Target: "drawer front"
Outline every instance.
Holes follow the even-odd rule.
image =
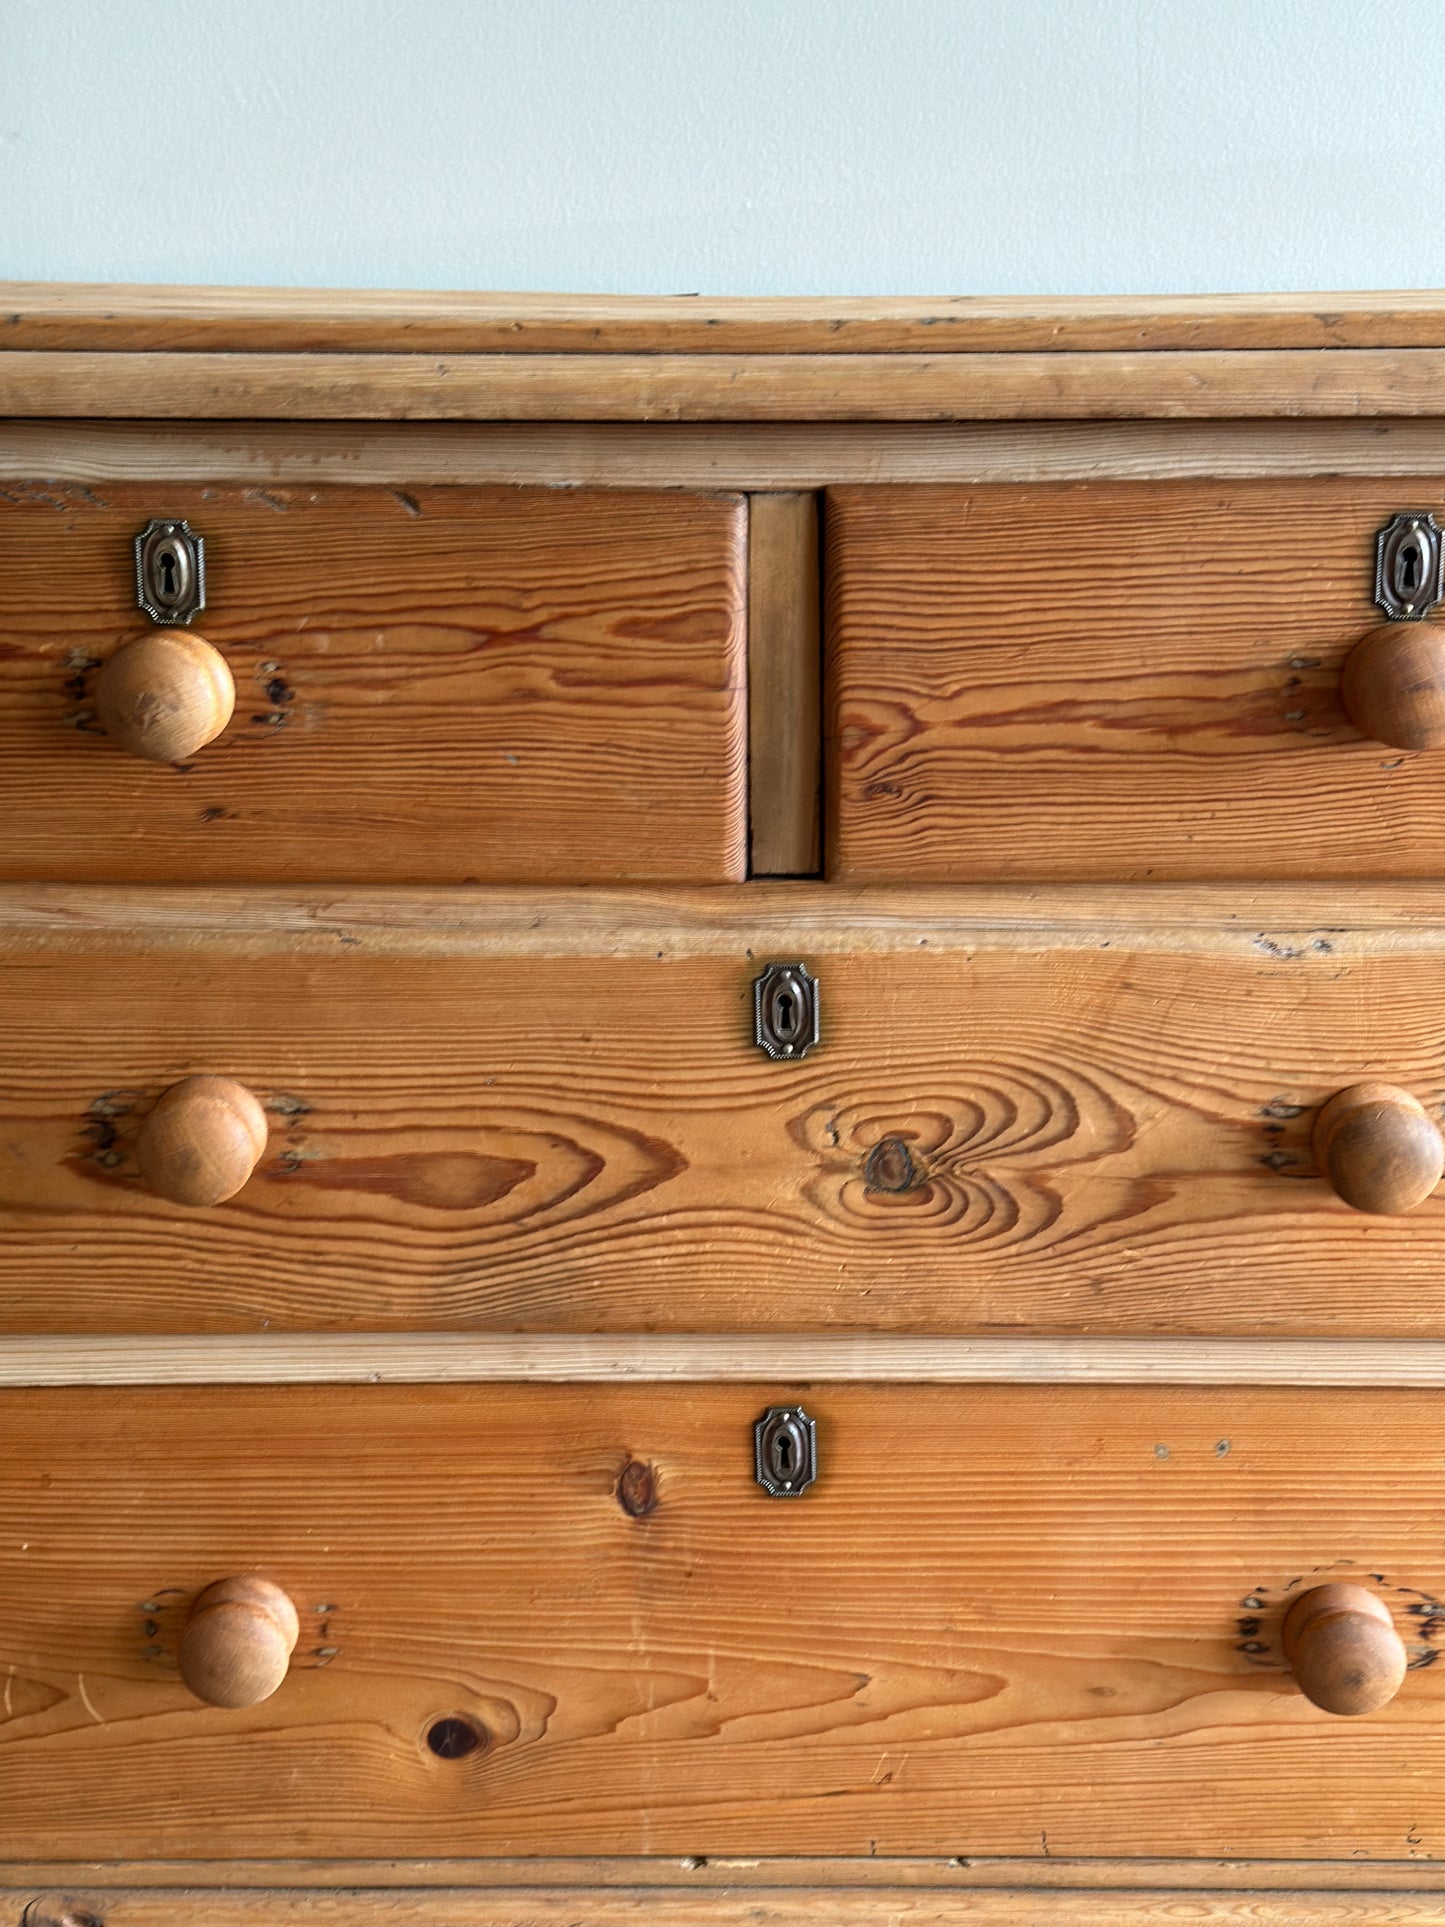
[[[745,857],[745,509],[741,498],[648,492],[440,487],[207,488],[149,484],[90,489],[16,483],[0,492],[0,878],[127,882],[728,880],[742,875]],[[236,687],[231,723],[177,765],[146,760],[101,728],[110,698],[104,668],[122,646],[156,633],[138,607],[133,537],[153,518],[185,518],[205,539],[206,607],[191,628],[218,652]],[[162,701],[147,678],[202,674],[201,670],[137,667],[141,705]]]
[[[1373,603],[1376,534],[1399,511],[1441,504],[1439,479],[1319,479],[836,489],[827,495],[831,722],[830,873],[839,879],[1184,879],[1414,877],[1445,873],[1445,748],[1412,752],[1370,738],[1348,720],[1341,693],[1341,670],[1354,645],[1386,622]],[[1398,626],[1434,647],[1434,624]]]
[[[1445,1786],[1445,1671],[1432,1665],[1445,1615],[1445,1433],[1438,1394],[1285,1390],[635,1386],[11,1391],[0,1398],[0,1790],[10,1857],[99,1858],[304,1854],[740,1853],[1383,1857],[1430,1851]],[[1307,1701],[1282,1652],[1284,1608],[1319,1583],[1356,1583],[1383,1604],[1409,1670],[1383,1709],[1342,1719]],[[254,1571],[291,1598],[300,1624],[289,1673],[265,1702],[231,1710],[200,1703],[178,1677],[178,1653],[200,1589]],[[753,1426],[763,1409],[801,1396],[817,1425],[820,1477],[800,1499],[769,1499],[753,1477]]]
[[[618,955],[530,954],[516,926],[402,941],[377,920],[301,937],[11,938],[0,957],[0,1326],[12,1332],[452,1328],[612,1331],[841,1330],[1445,1335],[1445,1205],[1426,1166],[1445,1094],[1445,944],[1439,930],[1283,932],[1057,927],[1050,933],[880,917],[829,935],[861,947],[803,954],[820,977],[822,1044],[799,1062],[772,1061],[753,1042],[753,981],[771,939],[728,920],[612,931]],[[1363,1112],[1333,1145],[1329,1182],[1311,1140],[1325,1101],[1365,1080],[1396,1087],[1403,1102]],[[260,1129],[205,1098],[153,1135],[159,1099],[195,1076],[229,1079],[259,1100]],[[213,1202],[177,1199],[177,1168],[197,1145],[230,1175]],[[1405,1168],[1405,1195],[1341,1195],[1394,1145]],[[521,897],[519,919],[563,943],[570,912]]]

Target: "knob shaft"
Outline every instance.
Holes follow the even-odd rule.
[[[1304,1695],[1325,1711],[1346,1716],[1366,1715],[1386,1705],[1401,1688],[1407,1665],[1406,1650],[1384,1602],[1366,1588],[1351,1584],[1326,1584],[1299,1596],[1287,1611],[1282,1628],[1283,1650]]]
[[[1352,650],[1343,670],[1340,696],[1351,721],[1365,735],[1382,743],[1414,752],[1445,746],[1445,625],[1398,621],[1369,632]]]
[[[1313,1149],[1322,1173],[1340,1197],[1358,1211],[1391,1216],[1412,1210],[1433,1193],[1445,1169],[1445,1139],[1422,1105],[1408,1092],[1385,1083],[1363,1082],[1337,1092],[1319,1111],[1313,1129]]]
[[[168,1088],[160,1097],[138,1134],[136,1153],[142,1179],[154,1194],[184,1206],[209,1206],[228,1200],[244,1186],[264,1153],[269,1129],[260,1101],[245,1086],[222,1076],[191,1076]]]
[[[254,1705],[273,1695],[285,1678],[299,1634],[299,1619],[293,1602],[280,1587],[259,1575],[249,1574],[217,1581],[196,1598],[180,1644],[179,1661],[182,1679],[194,1696],[211,1705],[234,1708]]]
[[[233,713],[236,691],[231,671],[222,655],[204,638],[184,631],[157,629],[121,645],[100,668],[94,687],[95,714],[108,735],[123,748],[148,760],[168,764],[182,761],[222,734]]]

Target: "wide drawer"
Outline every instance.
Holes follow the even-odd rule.
[[[745,505],[741,497],[666,492],[477,488],[107,486],[104,491],[41,482],[0,491],[0,878],[120,882],[731,880],[745,863]],[[146,760],[103,732],[105,663],[151,626],[138,608],[133,538],[153,519],[185,519],[204,539],[206,606],[191,628],[218,651],[236,686],[234,714],[221,735],[176,764]],[[137,669],[141,701],[159,702],[147,669]]]
[[[1402,1857],[1428,1851],[1445,1783],[1445,1675],[1432,1664],[1445,1615],[1445,1428],[1438,1393],[1218,1389],[767,1385],[713,1386],[31,1390],[0,1395],[0,1808],[9,1858],[305,1854],[760,1853]],[[1281,1618],[1295,1597],[1321,1583],[1359,1584],[1384,1605],[1410,1664],[1395,1699],[1361,1718],[1337,1718],[1307,1701],[1282,1655]],[[254,1571],[290,1595],[300,1620],[290,1672],[265,1702],[230,1711],[198,1702],[177,1675],[178,1646],[200,1589]],[[754,1479],[754,1423],[766,1409],[801,1399],[817,1426],[820,1477],[799,1499],[770,1499]]]
[[[1445,1197],[1423,1188],[1410,1210],[1354,1209],[1321,1173],[1312,1128],[1327,1099],[1366,1080],[1396,1086],[1407,1108],[1371,1121],[1340,1170],[1397,1141],[1412,1173],[1445,1094],[1445,925],[1357,902],[1359,924],[1299,923],[1264,925],[1245,895],[1123,893],[1113,912],[1007,893],[857,894],[752,886],[664,897],[606,893],[359,893],[304,903],[234,893],[159,903],[78,890],[11,904],[0,954],[0,1326],[12,1332],[454,1328],[608,1331],[887,1331],[1442,1335]],[[232,1197],[205,1206],[176,1201],[145,1160],[158,1098],[193,1075],[230,1079],[260,1100],[261,1125]],[[776,959],[805,962],[819,980],[821,1044],[797,1062],[770,1059],[754,1043],[754,978]],[[216,1127],[204,1104],[191,1140],[209,1145]]]
[[[1362,734],[1342,707],[1341,671],[1354,645],[1386,622],[1374,600],[1377,533],[1399,512],[1440,506],[1441,482],[1435,477],[837,488],[827,494],[831,748],[830,874],[847,880],[1329,878],[1437,876],[1445,872],[1445,749],[1406,751]]]

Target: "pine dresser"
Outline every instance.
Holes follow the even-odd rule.
[[[0,1927],[1126,1927],[1445,1920],[1445,896],[1445,296],[1055,302],[716,302],[7,285],[0,288]]]

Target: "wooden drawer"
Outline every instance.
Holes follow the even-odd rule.
[[[1445,1432],[1438,1393],[1245,1389],[763,1386],[31,1390],[0,1395],[0,1792],[10,1858],[306,1854],[685,1853],[1405,1857],[1407,1840],[1428,1854],[1445,1783],[1445,1671],[1433,1665],[1445,1616]],[[1386,1604],[1411,1666],[1394,1701],[1358,1720],[1333,1717],[1306,1701],[1281,1655],[1285,1604],[1324,1581],[1360,1583]],[[177,1645],[198,1589],[256,1569],[293,1598],[301,1626],[290,1674],[264,1703],[234,1711],[199,1705],[177,1677]],[[798,1500],[770,1500],[753,1479],[753,1424],[765,1408],[801,1397],[817,1424],[821,1476]]]
[[[742,875],[745,858],[745,505],[741,497],[662,492],[479,488],[109,486],[105,489],[39,483],[0,490],[0,878],[131,882],[617,880],[721,881]],[[206,539],[207,607],[192,626],[220,651],[236,682],[235,715],[223,734],[178,766],[150,762],[119,747],[97,724],[97,673],[122,643],[149,628],[137,607],[133,537],[156,517],[186,518]]]
[[[831,744],[830,873],[841,880],[1415,878],[1445,874],[1445,750],[1409,752],[1368,739],[1347,718],[1340,695],[1341,668],[1354,644],[1385,621],[1373,603],[1376,532],[1399,511],[1441,504],[1440,478],[1320,478],[1067,483],[1032,486],[835,488],[827,496]]]
[[[9,903],[0,953],[0,1326],[11,1332],[488,1328],[572,1331],[834,1331],[1444,1335],[1445,1194],[1397,1215],[1351,1208],[1321,1175],[1310,1138],[1321,1105],[1364,1079],[1397,1085],[1437,1119],[1445,1091],[1445,929],[1422,889],[1416,916],[1359,899],[1355,928],[1329,923],[1331,891],[1288,905],[1297,921],[1262,926],[1244,893],[1121,893],[1115,904],[1010,892],[856,893],[844,905],[819,888],[751,887],[660,898],[616,893],[333,893],[313,904],[228,893],[151,902],[151,928],[125,893],[61,892]],[[259,1164],[231,1199],[200,1208],[156,1195],[140,1164],[156,1099],[194,1074],[237,1079],[265,1106]],[[763,961],[803,960],[820,978],[822,1044],[798,1063],[771,1061],[753,1043],[753,981]]]

